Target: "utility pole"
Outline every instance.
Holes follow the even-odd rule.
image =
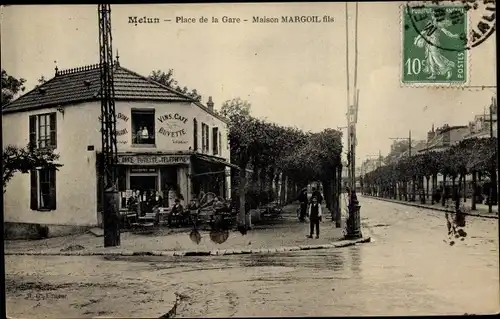
[[[349,197],[349,213],[347,221],[347,230],[346,239],[362,238],[360,219],[360,207],[356,193],[356,181],[355,166],[357,138],[356,137],[356,127],[359,104],[359,91],[357,88],[357,72],[358,48],[357,44],[358,40],[357,34],[358,26],[358,2],[355,3],[355,37],[354,45],[355,49],[354,58],[354,102],[351,107],[349,100],[349,67],[348,58],[349,54],[348,47],[348,4],[346,1],[346,51],[347,63],[346,67],[347,71],[348,105],[349,110],[348,115],[349,139],[349,147],[351,179],[351,185]]]
[[[118,194],[116,186],[117,142],[116,139],[116,122],[113,59],[111,25],[111,13],[110,4],[98,4],[99,33],[100,71],[101,119],[101,140],[102,144],[100,163],[101,198],[103,215],[104,239],[104,247],[120,246],[120,236],[118,206]]]
[[[493,195],[498,192],[497,180],[497,176],[496,167],[493,161],[491,161],[490,174],[491,175],[490,182],[488,209],[489,213],[492,213],[493,209]],[[489,121],[490,137],[491,145],[493,145],[494,138],[493,121],[493,112],[497,107],[496,102],[496,98],[492,96],[492,101],[489,107]],[[497,129],[498,127],[498,112],[497,114]],[[498,156],[498,148],[496,151],[497,158]],[[498,202],[498,195],[496,199]]]
[[[496,95],[495,95],[492,100],[492,101],[494,105],[492,109],[495,109],[496,115],[496,120],[497,138],[496,136],[497,142],[496,149],[497,165],[496,170],[498,169],[498,165],[500,165],[500,154],[499,150],[500,146],[498,135],[499,129],[499,123],[498,116],[499,112]],[[500,188],[498,185],[498,180],[496,185],[497,189],[497,214],[499,214],[500,212]]]

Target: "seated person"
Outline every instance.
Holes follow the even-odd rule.
[[[180,203],[180,199],[176,198],[175,201],[175,203],[171,210],[171,211],[168,217],[168,222],[169,226],[171,226],[173,217],[175,216],[178,222],[181,219],[184,212],[184,208],[183,207]]]

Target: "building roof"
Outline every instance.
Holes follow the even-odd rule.
[[[82,102],[91,101],[96,101],[100,99],[100,71],[99,64],[58,71],[56,68],[56,73],[54,77],[46,82],[2,107],[2,113],[19,112],[48,107],[60,106]],[[209,113],[217,117],[227,123],[227,120],[205,106],[190,97],[162,84],[149,79],[123,67],[119,63],[115,63],[114,79],[115,95],[115,100],[150,100],[176,102],[187,102],[194,103]]]

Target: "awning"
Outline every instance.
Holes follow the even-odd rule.
[[[198,159],[203,161],[215,164],[223,165],[229,167],[239,170],[241,169],[236,165],[232,164],[228,162],[223,159],[206,155],[202,154],[195,154],[194,156]]]

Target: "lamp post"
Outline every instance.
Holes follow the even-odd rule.
[[[347,220],[347,232],[345,238],[348,239],[354,239],[361,238],[362,236],[360,224],[360,209],[361,207],[357,198],[356,191],[355,167],[356,149],[356,141],[355,122],[350,122],[349,130],[350,142],[350,148],[349,157],[350,159],[349,168],[351,172],[351,185],[349,194],[349,205],[348,209],[349,213]]]
[[[359,91],[357,88],[357,84],[358,40],[357,34],[358,32],[358,2],[355,3],[355,16],[354,39],[354,79],[353,83],[354,103],[350,104],[350,91],[349,68],[349,49],[348,14],[348,4],[347,1],[345,5],[346,23],[346,67],[347,101],[348,113],[347,111],[348,135],[348,152],[350,179],[350,186],[348,210],[349,212],[347,220],[347,230],[346,239],[362,238],[360,223],[360,206],[356,195],[355,166],[357,140],[356,135],[356,127],[358,111]]]

